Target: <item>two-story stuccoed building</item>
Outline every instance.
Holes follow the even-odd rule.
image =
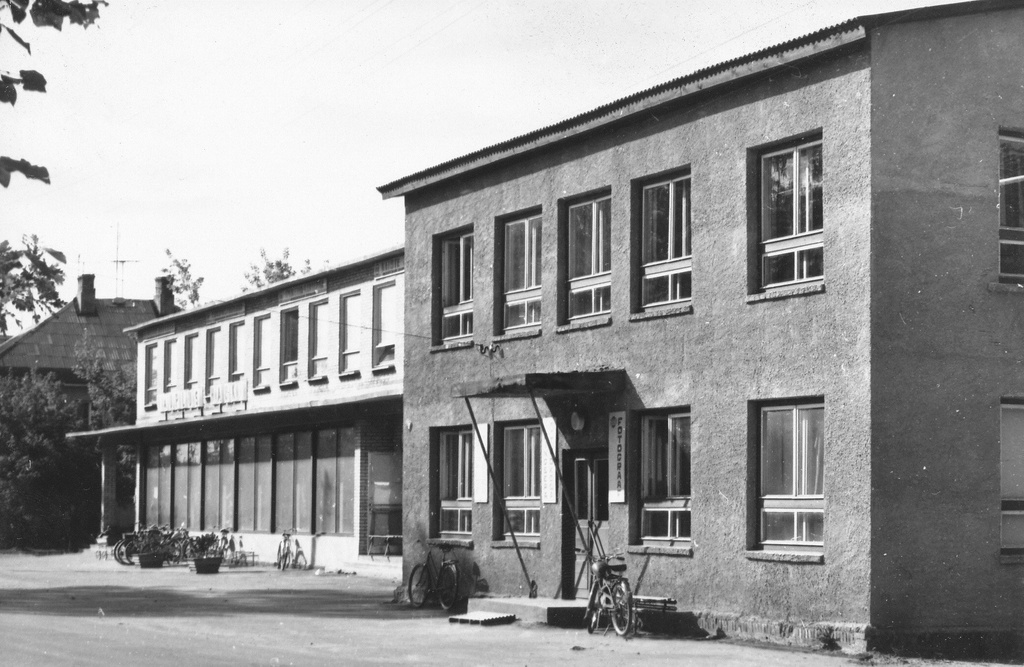
[[[138,408],[136,425],[89,434],[104,448],[127,442],[138,446],[137,514],[140,525],[184,526],[191,531],[230,530],[260,561],[274,562],[282,531],[294,531],[311,566],[336,568],[372,553],[401,555],[403,326],[404,264],[401,248],[339,266],[294,278],[226,300],[166,316],[127,329],[138,337]]]
[[[576,117],[416,173],[378,188],[385,198],[405,197],[407,291],[406,312],[407,329],[429,335],[406,343],[404,481],[406,569],[421,558],[425,545],[445,542],[464,565],[463,592],[565,598],[587,594],[579,549],[599,540],[606,552],[625,552],[636,592],[674,597],[708,631],[813,643],[832,637],[849,646],[891,646],[926,639],[1002,650],[1020,638],[1024,601],[1024,235],[1024,6],[997,0],[862,17],[646,90]]]

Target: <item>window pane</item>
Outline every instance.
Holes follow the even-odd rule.
[[[504,446],[505,452],[504,461],[505,497],[521,497],[525,495],[524,478],[525,452],[525,433],[523,429],[506,429]]]
[[[220,455],[220,470],[218,475],[220,483],[218,496],[220,500],[220,506],[221,526],[234,530],[235,500],[235,491],[234,440],[226,440],[221,442]]]
[[[241,355],[242,349],[242,340],[243,324],[232,324],[229,329],[229,380],[235,380],[237,375],[241,373],[243,368]]]
[[[1002,184],[1000,189],[1001,197],[1000,205],[1001,215],[1001,227],[1020,228],[1024,227],[1024,180],[1008,183]]]
[[[184,371],[183,382],[186,388],[190,386],[196,381],[195,362],[195,343],[197,339],[197,335],[191,335],[185,337],[184,348]]]
[[[282,363],[295,362],[298,358],[298,340],[299,314],[297,310],[290,310],[282,313],[281,318],[282,337],[281,358]]]
[[[207,332],[206,341],[206,392],[209,393],[211,386],[219,379],[218,352],[220,345],[219,339],[220,333],[220,329],[215,329]]]
[[[823,229],[822,176],[822,148],[820,144],[801,149],[799,153],[800,171],[800,219],[799,232],[805,232]]]
[[[268,435],[260,435],[256,441],[256,476],[255,480],[256,500],[256,530],[268,532],[271,530],[272,490],[273,474],[272,465],[272,438]]]
[[[1006,243],[1000,243],[1000,273],[1011,275],[1024,275],[1024,244]]]
[[[793,153],[764,158],[762,164],[762,187],[763,191],[762,226],[762,241],[793,235]]]
[[[593,209],[591,203],[575,206],[569,209],[568,231],[569,235],[569,277],[572,278],[589,275],[593,272],[593,232]]]
[[[462,238],[461,289],[461,302],[469,302],[473,297],[474,239],[471,234]]]
[[[156,402],[157,371],[156,362],[156,345],[151,345],[146,347],[145,354],[145,400],[147,405]]]
[[[526,316],[526,303],[522,301],[506,305],[506,319],[505,326],[508,328],[525,325],[527,323]]]
[[[338,496],[337,477],[338,459],[337,432],[333,429],[319,431],[317,436],[316,525],[316,531],[331,534],[338,532]]]
[[[820,277],[823,275],[823,247],[818,247],[798,252],[798,278],[805,279]]]
[[[295,527],[297,531],[308,532],[312,529],[312,434],[308,432],[300,432],[296,435],[295,446]]]
[[[526,471],[528,483],[526,487],[527,495],[534,497],[540,497],[540,429],[536,427],[527,428],[527,444],[526,442],[527,467]]]
[[[647,263],[669,259],[669,213],[670,187],[668,183],[643,189],[643,210],[642,214],[643,236],[643,261]]]
[[[571,293],[570,297],[569,312],[570,317],[580,316],[590,314],[594,312],[594,308],[593,299],[594,295],[592,290],[588,289],[584,289]]]
[[[672,275],[672,288],[670,296],[672,300],[682,300],[692,298],[692,275],[690,271],[686,271]]]
[[[159,500],[158,525],[170,524],[173,522],[172,513],[172,502],[173,500],[171,492],[172,470],[172,445],[165,445],[159,449]]]
[[[673,217],[673,251],[671,257],[676,258],[691,255],[690,230],[690,208],[689,204],[690,188],[689,179],[674,182]]]
[[[670,274],[664,274],[653,277],[645,277],[643,281],[643,305],[648,305],[670,301]]]
[[[358,490],[358,477],[355,462],[356,437],[354,428],[338,428],[338,439],[339,463],[338,467],[339,525],[339,532],[343,535],[354,535],[356,501]]]
[[[220,487],[220,441],[210,441],[205,444],[205,502],[203,510],[203,529],[212,530],[221,526],[219,495]]]
[[[461,250],[460,239],[446,239],[442,245],[442,305],[446,307],[456,305],[460,302]]]
[[[1024,176],[1024,141],[1008,139],[1002,139],[1000,146],[1001,157],[1000,170],[1000,179],[1005,179],[1020,176]]]
[[[441,438],[440,465],[441,478],[440,483],[440,496],[442,500],[454,500],[458,498],[458,474],[459,440],[457,433],[444,433]]]
[[[642,444],[643,466],[643,480],[642,487],[644,500],[664,499],[668,494],[668,419],[663,417],[647,417],[646,422],[646,428]]]
[[[539,323],[541,319],[541,299],[535,299],[527,303],[527,322],[532,324],[535,323]]]
[[[690,496],[691,459],[690,422],[689,417],[673,417],[671,421],[671,442],[670,457],[672,461],[669,494],[676,497]]]
[[[355,369],[356,363],[354,355],[358,353],[359,347],[358,307],[359,301],[358,295],[350,295],[341,299],[341,325],[340,330],[341,365],[339,369],[343,372]]]
[[[764,511],[762,514],[762,540],[767,541],[793,541],[795,537],[794,527],[795,513],[791,512],[770,512]]]
[[[611,310],[610,297],[610,285],[594,288],[594,312],[608,312]]]
[[[798,532],[796,538],[799,541],[812,542],[823,542],[823,524],[824,514],[821,512],[802,512],[797,514],[797,528]]]
[[[596,268],[598,272],[603,272],[610,271],[611,265],[611,231],[610,227],[611,219],[611,203],[610,198],[596,203],[598,223],[600,262]]]
[[[792,252],[778,255],[768,256],[763,257],[764,275],[764,284],[769,285],[778,283],[789,282],[795,279],[795,256]]]
[[[161,502],[161,459],[159,447],[149,446],[147,450],[146,467],[146,512],[144,522],[150,525],[159,525],[163,523],[160,516]]]
[[[506,224],[505,255],[505,292],[523,289],[526,285],[526,261],[527,255],[526,238],[526,221]]]
[[[802,441],[802,446],[798,451],[798,455],[802,457],[799,467],[801,471],[802,481],[801,488],[797,492],[803,495],[823,495],[824,446],[823,442],[824,430],[824,408],[799,409],[800,428]]]
[[[172,340],[165,343],[164,351],[165,355],[164,362],[164,381],[165,391],[168,391],[177,386],[177,377],[179,366],[179,362],[177,354],[177,342]]]
[[[256,530],[255,515],[256,497],[255,493],[256,471],[256,452],[255,437],[246,437],[239,440],[238,452],[238,530]]]
[[[528,272],[528,286],[535,287],[541,285],[541,271],[542,263],[541,259],[542,241],[542,223],[540,218],[534,218],[528,222],[529,230],[528,245],[530,249],[529,253]]]
[[[793,476],[793,413],[791,409],[784,410],[763,410],[762,430],[761,473],[762,495],[792,495],[794,491]]]
[[[295,442],[294,435],[290,433],[277,435],[276,486],[275,531],[280,532],[297,527],[295,520],[294,491],[295,477]]]
[[[662,511],[644,511],[643,533],[643,537],[665,538],[669,537],[669,516],[668,512]]]

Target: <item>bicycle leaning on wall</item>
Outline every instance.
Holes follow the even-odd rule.
[[[593,633],[600,627],[604,618],[609,617],[617,635],[625,637],[635,626],[635,613],[629,581],[623,574],[627,568],[623,555],[613,554],[594,557],[591,567],[592,580],[585,618],[588,632]]]
[[[453,607],[458,598],[458,588],[459,576],[457,562],[447,556],[453,547],[449,545],[438,545],[443,554],[439,568],[435,565],[429,548],[427,549],[425,561],[416,565],[411,572],[408,580],[407,587],[408,598],[411,605],[417,607],[422,607],[428,597],[435,597],[443,609],[447,610]]]
[[[282,540],[278,547],[275,565],[279,570],[284,570],[290,567],[298,569],[304,569],[308,567],[307,561],[303,551],[297,539],[292,539],[293,529],[282,532]]]

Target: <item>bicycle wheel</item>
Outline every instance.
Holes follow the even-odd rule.
[[[598,609],[588,609],[585,614],[585,624],[589,634],[594,634],[599,627],[601,611]]]
[[[621,578],[613,584],[611,590],[613,605],[611,612],[613,626],[618,636],[624,636],[632,630],[634,619],[634,612],[629,582]]]
[[[452,563],[447,563],[442,565],[436,588],[439,602],[443,609],[448,610],[453,607],[458,597],[458,574],[456,565]]]
[[[421,607],[424,605],[428,592],[431,587],[429,570],[422,563],[416,565],[410,574],[407,586],[407,593],[410,604],[415,607]]]

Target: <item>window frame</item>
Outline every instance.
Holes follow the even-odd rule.
[[[324,299],[308,304],[308,361],[307,378],[325,378],[328,373],[328,341],[329,333],[327,329],[330,321],[327,316],[328,300]],[[320,331],[321,326],[324,330]],[[325,339],[320,340],[321,336]]]
[[[502,331],[512,331],[537,328],[541,325],[542,310],[543,228],[542,216],[538,213],[534,215],[518,217],[507,221],[501,224],[501,232],[503,236],[501,285],[502,303]],[[516,265],[512,253],[522,250],[522,273],[518,278],[523,286],[510,288],[512,267]],[[518,247],[509,239],[513,228],[523,226],[522,246]],[[510,309],[522,307],[522,322],[510,325]]]
[[[502,484],[500,489],[506,510],[511,519],[513,515],[521,517],[519,523],[524,529],[515,531],[517,536],[540,537],[540,516],[542,485],[541,444],[542,437],[541,424],[534,422],[504,425],[501,429]],[[523,493],[519,495],[509,495],[511,465],[510,461],[511,451],[509,434],[514,431],[522,431],[524,435],[522,469]],[[507,537],[511,533],[509,523],[501,519],[502,534]]]
[[[689,543],[692,539],[692,419],[689,410],[682,409],[646,414],[641,418],[640,476],[639,481],[640,519],[641,542],[657,545],[671,544],[679,542]],[[651,425],[657,421],[666,421],[666,435],[664,461],[666,484],[665,494],[651,493],[647,487],[652,458],[649,454],[654,444],[651,437]],[[673,465],[673,448],[670,440],[673,433],[673,422],[686,420],[687,476],[684,487],[673,485],[673,470],[678,471],[678,466]],[[650,530],[654,514],[665,514],[665,534],[655,534]],[[685,480],[675,480],[675,485],[682,485]],[[683,490],[687,493],[673,492]]]
[[[475,266],[475,253],[474,231],[470,229],[444,236],[439,240],[440,258],[440,336],[443,341],[458,340],[473,336],[474,331],[474,289],[473,282]],[[449,320],[457,323],[456,332],[446,336],[446,324]],[[459,277],[453,279],[454,274]]]
[[[344,373],[357,371],[360,349],[360,337],[359,320],[361,295],[359,291],[341,294],[339,305],[339,372]],[[348,307],[350,301],[353,305],[349,311]]]
[[[567,321],[577,320],[611,314],[611,242],[612,226],[611,193],[574,201],[565,206],[566,255],[565,260],[565,309]],[[574,275],[578,260],[576,256],[580,242],[576,237],[572,211],[590,207],[590,267],[588,272]],[[574,305],[574,296],[590,294],[590,310],[576,312]],[[603,218],[601,205],[608,205]]]
[[[170,393],[178,387],[176,371],[177,362],[175,352],[177,348],[178,339],[167,339],[163,345],[164,361],[163,366],[164,370],[163,383],[163,393]]]
[[[184,338],[183,363],[183,388],[187,390],[195,386],[198,382],[196,371],[196,344],[199,338],[199,333],[187,334]]]
[[[280,346],[279,369],[279,383],[284,384],[297,382],[299,375],[298,361],[299,357],[299,341],[300,317],[298,306],[282,310],[280,314]],[[294,327],[294,332],[289,331],[289,327]],[[293,343],[294,351],[290,350]]]
[[[472,429],[468,428],[442,430],[438,435],[438,495],[439,501],[438,516],[441,535],[472,535],[474,466],[474,442]],[[448,489],[453,483],[456,490],[454,496],[448,493]],[[448,516],[453,517],[454,521],[451,525],[445,521]]]
[[[756,537],[758,546],[765,550],[792,550],[821,552],[824,548],[825,508],[826,493],[824,476],[826,451],[825,434],[825,403],[820,398],[806,401],[775,403],[760,405],[758,411],[758,431],[757,530]],[[790,493],[769,493],[765,491],[766,484],[767,466],[765,462],[767,428],[766,417],[770,412],[791,412],[789,453],[790,459]],[[800,464],[810,460],[807,456],[807,434],[802,429],[801,414],[812,411],[820,413],[820,461],[821,493],[801,492],[800,485],[806,482],[811,472]],[[767,524],[766,517],[773,514],[791,514],[793,519],[792,539],[766,539]],[[801,539],[800,515],[821,515],[821,540]]]
[[[394,368],[397,362],[399,331],[401,301],[397,298],[398,290],[397,281],[391,280],[373,286],[373,297],[372,364],[374,369],[381,369]],[[386,290],[394,290],[394,299],[392,316],[394,321],[391,325],[395,330],[385,328],[386,323],[382,316],[384,311],[382,304],[383,300],[382,296]]]
[[[206,342],[205,353],[205,376],[204,380],[205,396],[210,397],[211,391],[211,387],[221,379],[217,362],[218,335],[221,331],[220,326],[206,330],[205,340]]]
[[[228,330],[228,378],[229,382],[236,382],[242,380],[245,374],[242,359],[242,343],[241,338],[245,323],[244,321],[229,323]]]
[[[690,175],[687,171],[642,184],[639,189],[640,219],[640,305],[642,310],[654,309],[692,301],[692,188]],[[647,193],[655,189],[668,187],[667,225],[668,229],[664,259],[648,257],[651,244],[651,226],[648,220],[648,202]],[[648,297],[648,285],[651,280],[668,280],[668,299],[656,300]],[[679,254],[675,255],[676,237],[682,237],[679,241]],[[682,213],[677,212],[676,204],[682,198]],[[685,193],[681,196],[678,189],[685,183]],[[676,220],[680,213],[684,220]]]
[[[270,351],[269,340],[267,333],[270,324],[271,316],[268,314],[263,316],[255,317],[253,321],[253,388],[270,386],[269,378],[272,368],[269,363]]]
[[[158,382],[156,361],[157,343],[146,344],[144,351],[144,381],[143,385],[144,405],[147,406],[155,405],[157,401],[157,386]]]
[[[1000,211],[998,233],[999,252],[998,257],[998,273],[1000,281],[1017,284],[1024,281],[1024,268],[1019,272],[1003,271],[1008,259],[1007,252],[1010,248],[1015,248],[1023,254],[1017,261],[1024,263],[1024,217],[1024,174],[1009,177],[1004,175],[1004,144],[1011,143],[1024,144],[1024,134],[1003,130],[999,134],[999,207]],[[1010,207],[1007,202],[1007,192],[1011,186],[1016,186],[1021,213],[1018,227],[1007,224]]]
[[[759,284],[762,290],[770,290],[793,285],[823,282],[825,274],[824,263],[824,203],[825,181],[823,141],[820,136],[799,141],[761,152],[758,156],[758,185],[759,189],[758,242]],[[789,155],[792,159],[790,177],[792,182],[790,206],[792,210],[789,233],[772,236],[768,228],[771,220],[776,219],[768,212],[775,209],[770,202],[770,186],[771,171],[767,166],[769,160]],[[808,176],[806,189],[801,187],[802,162],[801,153],[806,149],[817,149],[821,172],[820,179],[820,189],[816,198],[811,194],[807,194],[805,205],[801,206],[802,193],[813,193],[814,177]],[[771,281],[769,260],[784,260],[788,257],[792,257],[793,273],[792,278]],[[815,270],[812,255],[820,252],[820,273],[809,273]],[[819,226],[815,227],[815,201],[821,206]],[[808,158],[813,166],[814,156]],[[802,209],[806,220],[801,215]]]

